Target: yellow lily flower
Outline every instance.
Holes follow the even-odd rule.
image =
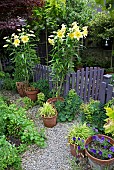
[[[21,36],[21,40],[23,43],[27,43],[29,41],[29,37],[25,35],[23,36]]]
[[[20,40],[19,39],[15,39],[13,44],[14,44],[15,47],[19,46],[20,42]]]

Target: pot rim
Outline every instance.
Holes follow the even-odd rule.
[[[103,164],[109,164],[110,162],[114,162],[114,158],[112,158],[107,160],[102,160],[102,159],[99,159],[91,155],[90,153],[87,151],[86,147],[85,147],[85,151],[87,155],[90,159],[92,159],[93,161],[97,161],[100,164],[100,163],[103,163]],[[110,137],[109,136],[103,135],[102,134],[97,134],[97,135],[95,135],[95,136],[98,136],[98,137],[104,137],[110,140],[110,142],[112,145],[114,145],[114,140]],[[85,146],[89,144],[91,139],[92,140],[92,136],[89,137],[86,139],[86,141],[85,141]],[[94,136],[94,135],[93,135]]]

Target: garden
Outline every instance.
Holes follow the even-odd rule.
[[[106,0],[106,2],[94,0],[58,0],[44,0],[23,1],[9,3],[10,7],[5,2],[1,2],[1,6],[5,6],[2,10],[0,22],[1,37],[0,64],[0,170],[83,170],[114,170],[114,5],[113,0]],[[5,16],[6,10],[9,10]]]

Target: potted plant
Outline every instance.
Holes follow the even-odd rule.
[[[77,59],[78,61],[79,57],[78,54],[80,46],[80,42],[79,40],[87,36],[88,32],[87,30],[87,26],[80,28],[77,23],[78,22],[73,22],[70,28],[66,27],[66,25],[62,24],[61,29],[54,31],[54,35],[50,35],[48,39],[49,43],[53,46],[51,56],[52,56],[52,60],[50,61],[51,65],[51,70],[52,68],[51,75],[56,95],[56,97],[60,97],[61,93],[62,95],[62,90],[65,78],[67,74],[71,73],[74,69],[74,60]]]
[[[99,134],[96,135],[88,137],[86,141],[85,142],[85,152],[88,158],[92,169],[101,169],[99,170],[103,169],[108,168],[106,169],[111,170],[114,165],[114,140],[111,138],[105,135]]]
[[[27,27],[28,28],[17,29],[18,34],[14,33],[10,36],[12,37],[4,37],[5,41],[6,39],[7,44],[6,44],[2,47],[10,49],[10,52],[12,49],[12,53],[9,55],[13,55],[13,61],[15,64],[15,66],[14,79],[17,80],[17,87],[19,87],[19,91],[18,89],[19,93],[21,88],[22,89],[25,88],[27,89],[28,83],[29,85],[30,76],[33,75],[33,69],[37,63],[38,64],[40,62],[39,58],[36,53],[35,47],[35,43],[34,36],[35,38],[34,32]],[[22,82],[25,81],[20,85],[19,85],[20,83],[18,82]],[[24,93],[23,96],[25,95]],[[24,84],[25,83],[25,86]]]
[[[94,130],[93,132],[92,128],[88,127],[85,122],[84,124],[81,123],[76,123],[78,124],[74,125],[70,128],[67,136],[68,142],[70,145],[70,150],[72,155],[76,157],[81,156],[85,156],[85,154],[84,145],[85,141],[89,136],[94,134]]]
[[[57,117],[57,112],[53,105],[47,102],[45,103],[44,103],[42,107],[40,107],[38,111],[40,115],[41,115],[43,119],[44,125],[45,126],[50,128],[56,125]]]

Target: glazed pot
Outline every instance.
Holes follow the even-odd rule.
[[[36,90],[28,91],[30,90],[25,90],[25,92],[28,98],[29,97],[32,101],[36,101],[37,99],[37,95],[39,91],[38,89],[34,89]]]
[[[56,115],[52,117],[46,117],[42,116],[44,125],[46,127],[51,128],[55,126],[57,122],[57,112]]]
[[[90,154],[86,148],[87,144],[88,146],[89,144],[92,140],[92,136],[90,137],[88,137],[85,143],[85,152],[89,160],[89,162],[91,166],[92,169],[94,170],[95,168],[99,170],[105,170],[103,169],[108,168],[108,170],[112,170],[112,168],[114,165],[114,158],[108,159],[109,160],[104,160],[96,158]],[[100,138],[103,137],[106,139],[110,140],[110,142],[113,146],[114,144],[114,140],[111,138],[105,135],[100,134],[96,135]]]

